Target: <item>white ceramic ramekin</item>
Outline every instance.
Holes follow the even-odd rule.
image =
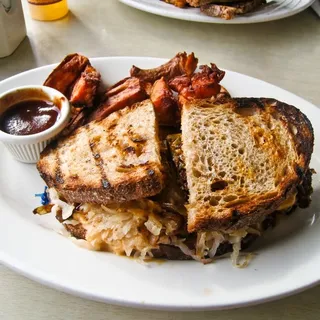
[[[52,88],[39,85],[35,85],[31,86],[25,86],[16,88],[8,91],[0,95],[0,116],[9,108],[15,104],[25,100],[39,99],[51,101],[57,105],[60,110],[60,114],[59,117],[53,126],[39,133],[28,135],[12,135],[0,130],[0,139],[11,153],[16,160],[27,163],[35,163],[40,159],[40,154],[50,141],[60,133],[67,126],[71,113],[71,108],[68,99],[60,92]]]

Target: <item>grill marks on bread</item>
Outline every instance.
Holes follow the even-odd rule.
[[[99,153],[97,146],[98,143],[99,145],[100,139],[93,138],[95,139],[88,140],[91,151],[92,156],[101,176],[101,183],[102,187],[106,189],[110,187],[110,182],[109,184],[108,179],[105,171],[104,170],[104,161],[100,154]]]
[[[182,147],[185,159],[188,185],[189,190],[188,227],[189,232],[205,229],[236,229],[246,225],[258,222],[267,214],[277,209],[281,202],[293,194],[308,168],[313,146],[313,134],[311,124],[298,109],[271,99],[230,99],[226,104],[212,104],[202,101],[197,104],[188,102],[183,106],[182,121]]]
[[[69,137],[59,140],[56,144],[49,147],[44,151],[37,166],[43,178],[49,187],[54,187],[68,202],[75,203],[89,202],[106,204],[115,201],[119,202],[151,196],[161,191],[163,184],[163,178],[155,114],[151,102],[148,100],[114,113],[102,121],[95,121],[77,130]]]

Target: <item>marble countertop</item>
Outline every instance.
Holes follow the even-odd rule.
[[[59,61],[69,52],[80,52],[90,57],[107,56],[148,56],[170,58],[180,51],[195,51],[201,63],[215,62],[219,67],[247,74],[288,90],[315,104],[320,106],[320,28],[319,17],[310,9],[290,18],[272,22],[249,25],[221,25],[196,23],[176,20],[148,14],[126,6],[115,0],[102,1],[69,0],[70,13],[66,18],[53,22],[38,22],[30,19],[25,1],[23,0],[28,36],[11,56],[0,59],[0,80],[30,69]],[[213,317],[224,320],[235,319],[291,319],[319,319],[320,307],[320,286],[291,297],[254,307],[226,311],[182,313],[147,311],[113,306],[81,299],[53,290],[27,279],[0,265],[0,319],[23,319],[78,319],[116,319],[126,320],[133,319],[202,319]]]

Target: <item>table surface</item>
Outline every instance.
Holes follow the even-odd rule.
[[[69,52],[80,52],[90,57],[107,56],[148,56],[170,58],[180,51],[195,51],[202,63],[215,62],[219,67],[247,74],[269,82],[295,93],[320,107],[320,28],[319,17],[310,9],[290,18],[267,23],[248,25],[220,25],[195,23],[170,19],[145,13],[126,6],[115,0],[102,1],[69,0],[70,13],[67,17],[55,22],[39,22],[30,19],[25,1],[23,0],[25,12],[28,36],[11,56],[0,60],[0,80],[30,69],[59,61]],[[0,319],[78,319],[113,319],[117,320],[142,319],[204,319],[208,317],[225,320],[230,319],[293,319],[318,319],[320,310],[320,286],[288,298],[258,306],[228,311],[178,313],[140,310],[107,305],[78,298],[53,290],[29,280],[0,265]]]

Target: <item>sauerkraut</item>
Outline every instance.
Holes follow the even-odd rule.
[[[165,210],[159,203],[148,199],[137,200],[120,204],[102,205],[85,203],[76,207],[68,204],[60,199],[58,194],[52,187],[49,191],[50,200],[53,205],[51,212],[62,217],[62,223],[66,226],[81,226],[85,231],[85,237],[80,241],[74,241],[85,247],[95,250],[100,250],[112,252],[119,255],[131,256],[145,260],[153,258],[153,250],[159,249],[159,245],[169,245],[177,247],[187,256],[195,260],[205,263],[212,262],[216,255],[219,246],[223,243],[231,243],[233,251],[231,255],[232,264],[241,268],[244,264],[239,262],[239,256],[241,248],[241,241],[249,233],[256,234],[260,233],[259,228],[246,228],[232,232],[222,231],[215,231],[197,232],[193,246],[187,242],[188,235],[186,231],[186,223],[185,216]]]

